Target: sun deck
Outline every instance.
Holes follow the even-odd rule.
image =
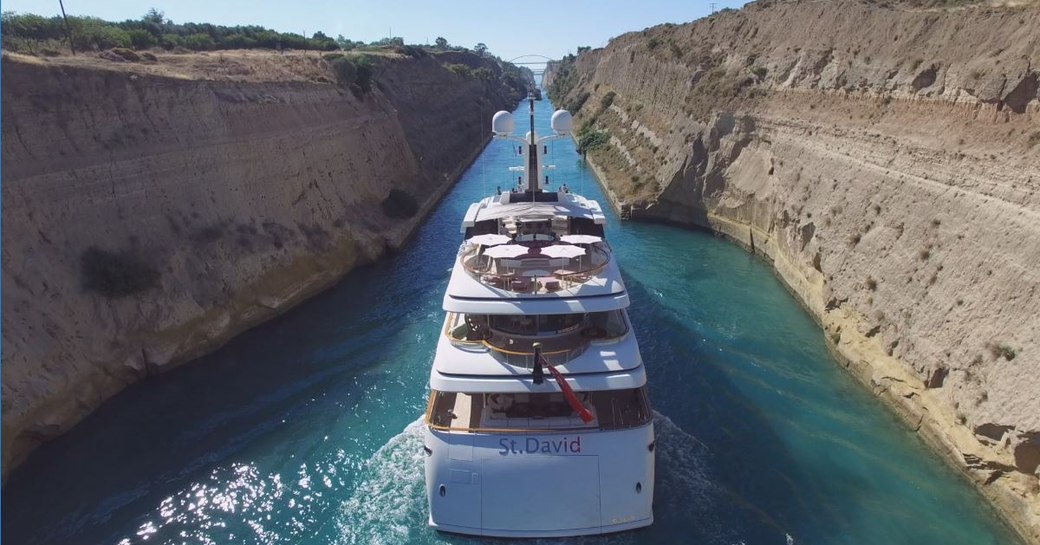
[[[584,284],[604,271],[611,258],[609,246],[602,242],[584,245],[557,242],[545,234],[546,239],[517,240],[512,244],[504,246],[487,246],[469,243],[463,246],[461,261],[464,269],[473,278],[488,286],[517,293],[534,294],[546,294],[569,290]],[[494,250],[512,247],[515,254],[505,258]]]
[[[597,277],[611,262],[611,249],[603,239],[605,218],[597,202],[562,191],[558,192],[510,193],[488,198],[471,206],[465,217],[462,230],[467,238],[460,251],[460,260],[466,273],[484,285],[509,292],[524,294],[549,294],[572,289]]]

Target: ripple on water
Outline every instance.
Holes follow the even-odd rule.
[[[412,416],[424,411],[427,379],[442,322],[441,301],[459,239],[458,222],[470,204],[484,194],[480,172],[497,173],[513,162],[511,145],[492,143],[401,252],[351,274],[337,287],[233,341],[199,363],[144,381],[112,399],[66,436],[44,447],[3,487],[3,541],[25,545],[94,544],[176,544],[485,543],[428,529],[421,454],[422,427]],[[618,222],[609,212],[608,234],[632,296],[631,317],[640,341],[655,406],[669,416],[655,415],[658,448],[654,526],[620,535],[534,542],[579,544],[694,543],[700,545],[785,544],[789,534],[800,543],[913,545],[937,543],[968,545],[1016,543],[969,488],[944,468],[827,357],[821,332],[762,264],[741,249],[701,234],[661,226]],[[592,198],[607,202],[567,141],[559,141],[556,177]],[[551,103],[539,102],[539,130],[547,129]]]

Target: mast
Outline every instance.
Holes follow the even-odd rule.
[[[530,128],[528,146],[528,155],[527,168],[528,186],[527,191],[533,194],[539,190],[538,184],[540,173],[540,169],[538,169],[537,148],[537,141],[535,131],[535,101],[533,93],[529,93],[529,116]]]
[[[499,111],[492,117],[492,132],[495,138],[504,139],[520,144],[516,148],[518,155],[523,156],[523,165],[508,168],[513,172],[520,172],[524,174],[517,177],[517,184],[513,191],[519,190],[533,201],[537,200],[536,193],[544,190],[550,181],[546,171],[554,169],[553,165],[546,166],[543,171],[541,164],[547,159],[548,147],[544,144],[548,141],[560,138],[571,133],[573,125],[571,115],[565,110],[558,110],[553,113],[550,124],[553,134],[539,138],[535,131],[535,96],[530,91],[528,97],[529,107],[529,131],[525,137],[513,136],[516,127],[513,113],[506,111]],[[528,150],[524,156],[524,144]],[[527,178],[525,183],[523,176]]]

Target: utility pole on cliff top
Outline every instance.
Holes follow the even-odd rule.
[[[70,49],[73,56],[76,54],[71,34],[63,4],[63,0],[59,0],[59,3],[63,18],[65,31],[69,44]]]
[[[711,2],[710,5],[710,9],[712,14],[714,14],[716,11],[716,4],[715,2]]]

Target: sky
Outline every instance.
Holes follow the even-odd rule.
[[[66,12],[71,15],[88,15],[114,21],[139,18],[153,6],[177,23],[196,22],[224,25],[255,24],[279,31],[311,34],[321,31],[333,37],[340,34],[350,39],[371,42],[394,34],[410,44],[433,43],[437,37],[445,37],[451,44],[471,47],[484,42],[492,53],[508,61],[523,55],[538,55],[558,59],[582,46],[603,47],[611,37],[668,22],[683,23],[711,14],[711,2],[698,0],[531,0],[524,2],[489,0],[406,1],[402,0],[319,0],[294,2],[258,0],[64,0]],[[3,0],[2,10],[50,16],[60,14],[58,0]],[[727,7],[739,8],[746,0],[714,0],[716,9]]]

